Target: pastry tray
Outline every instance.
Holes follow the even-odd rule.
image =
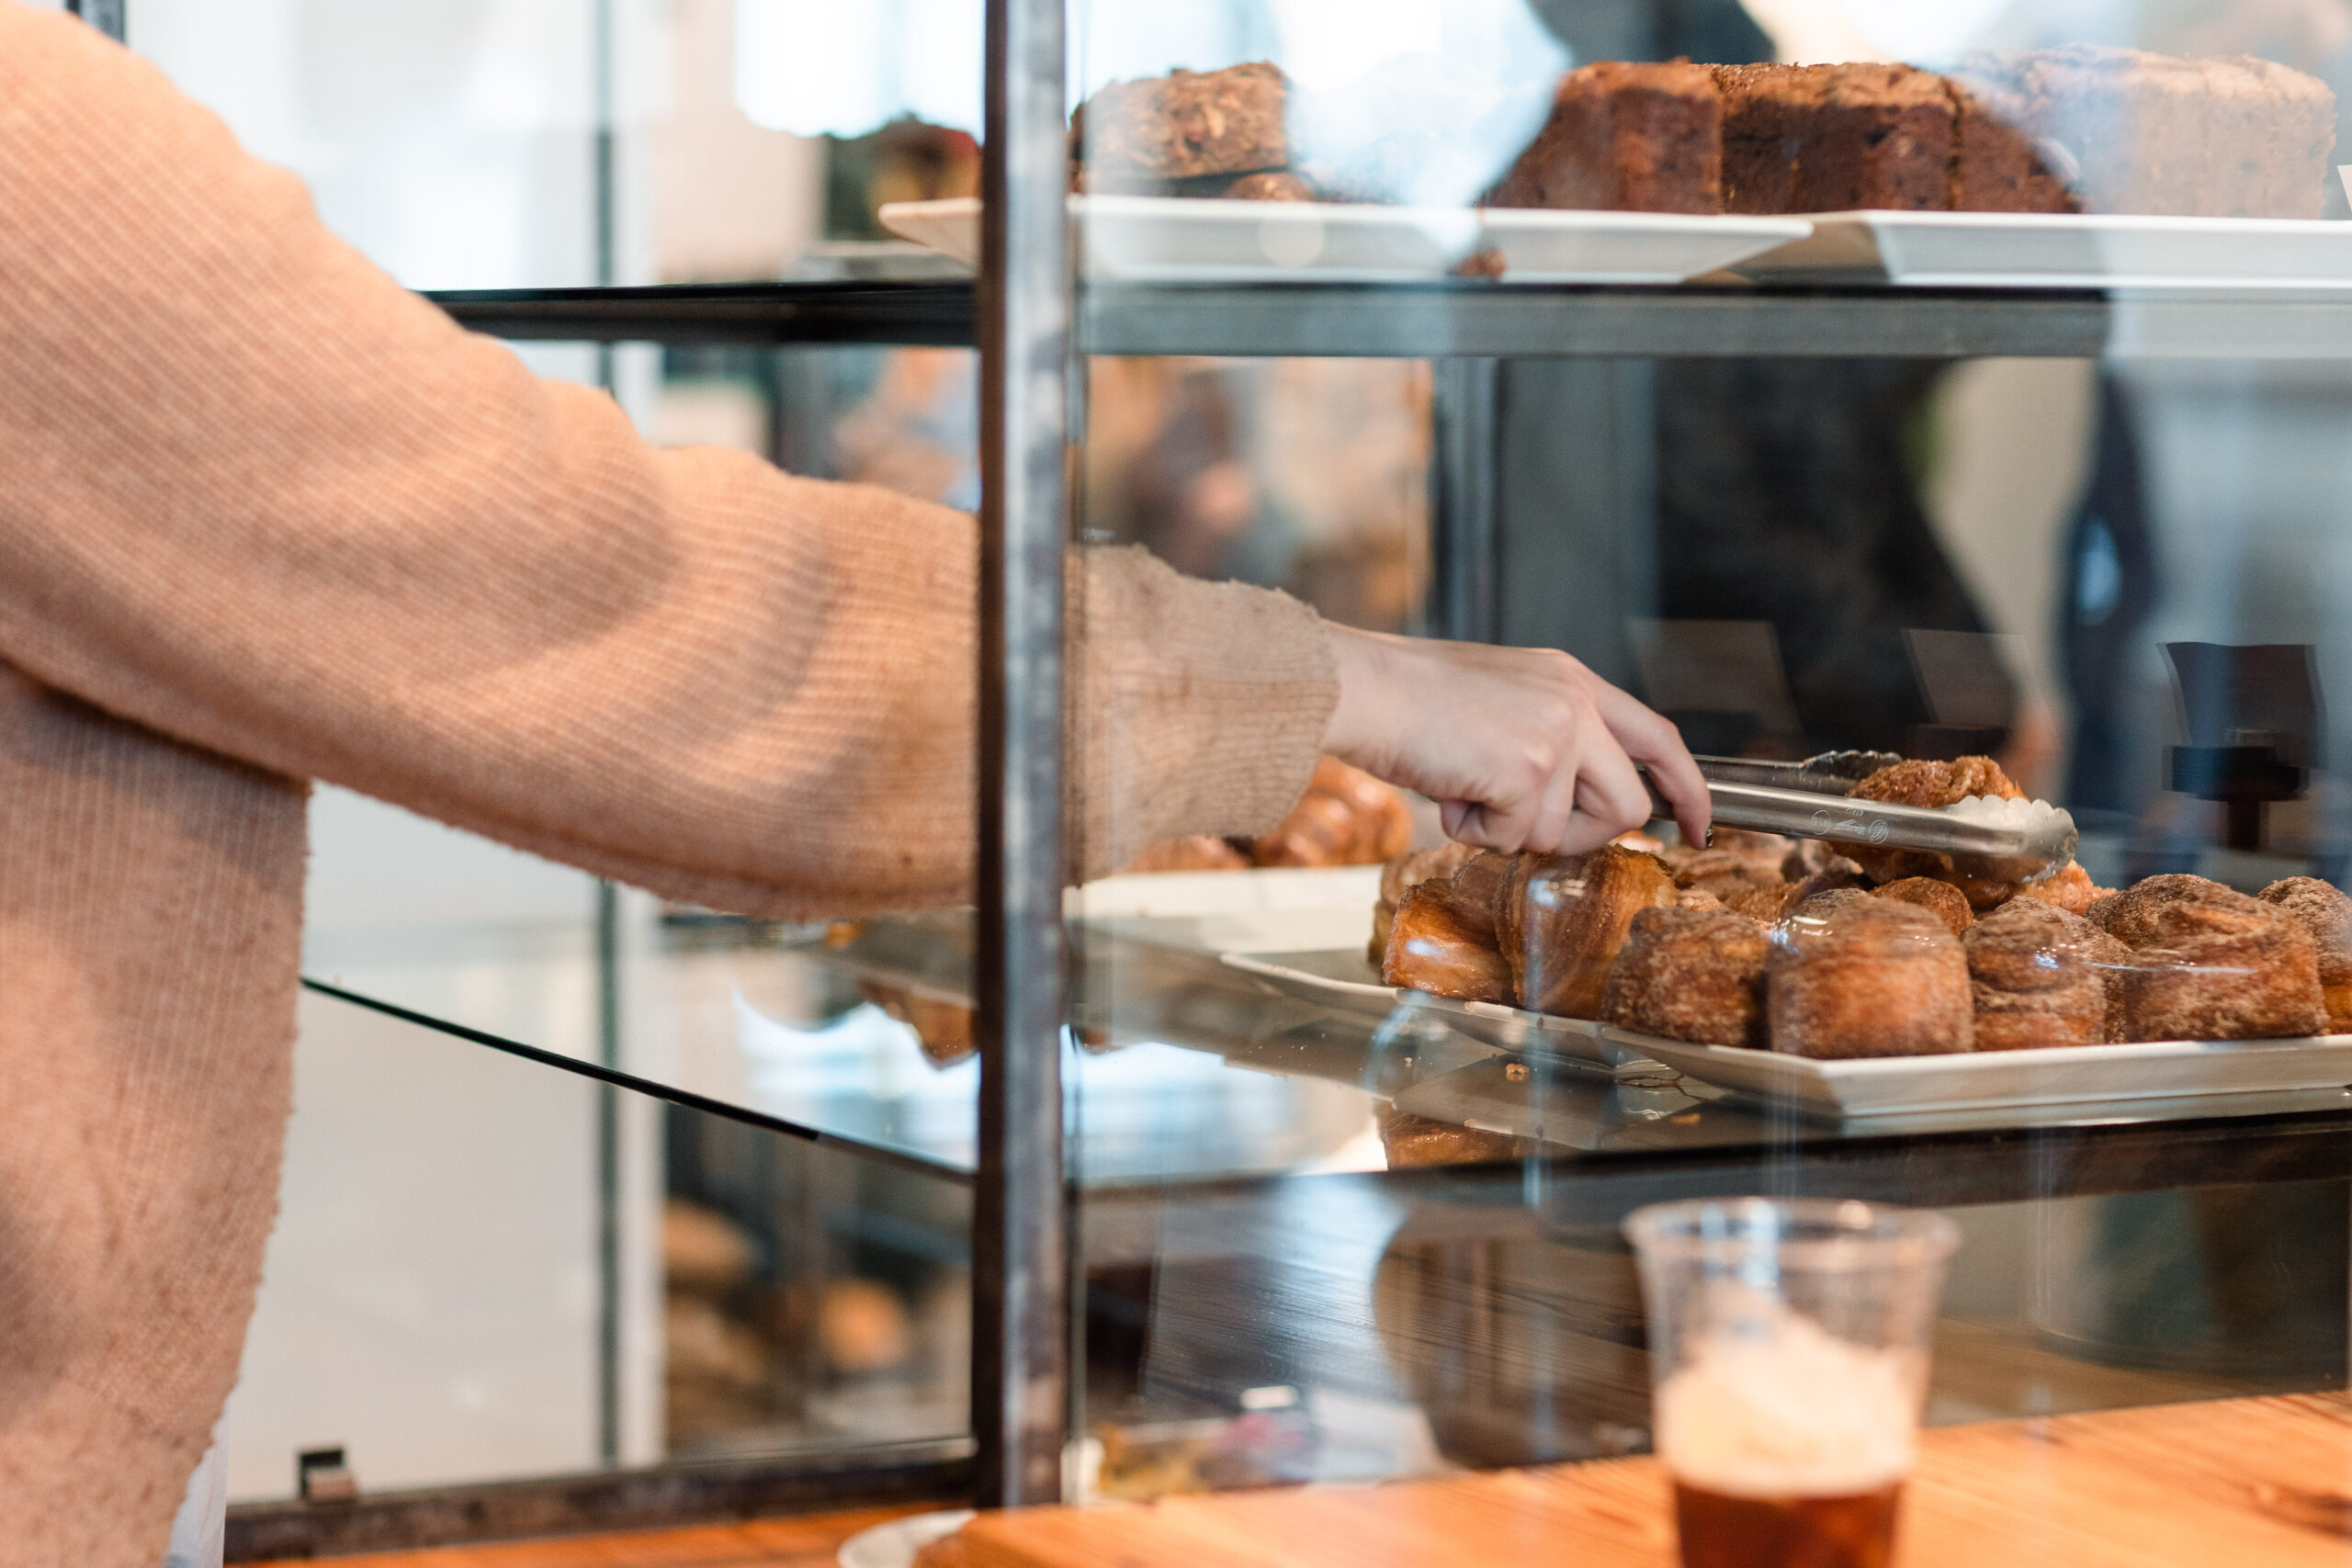
[[[1814,1059],[1762,1050],[1702,1045],[1606,1027],[1600,1031],[1603,1043],[1744,1098],[1846,1119],[1939,1112],[2022,1110],[2052,1105],[2201,1098],[2282,1090],[2352,1089],[2352,1034],[2229,1042],[2163,1042],[2013,1051],[1848,1059]]]
[[[1763,282],[1889,283],[1909,287],[2254,289],[2328,289],[2352,288],[2352,224],[2344,221],[2152,216],[1866,210],[1813,215],[1810,235],[1736,265],[1738,272]]]
[[[1158,283],[1394,282],[1445,278],[1474,253],[1499,252],[1502,283],[1672,284],[1725,268],[1810,234],[1811,222],[1803,218],[1539,209],[1479,209],[1110,196],[1069,197],[1069,214],[1083,237],[1087,271],[1097,276]],[[975,265],[979,259],[980,205],[976,197],[886,204],[877,216],[890,231]]]
[[[1219,953],[1220,962],[1294,998],[1370,1017],[1385,1017],[1408,1010],[1434,1019],[1454,1032],[1504,1052],[1541,1054],[1585,1065],[1611,1067],[1645,1059],[1649,1054],[1636,1046],[1605,1037],[1606,1032],[1596,1021],[1543,1014],[1496,1003],[1444,998],[1350,976],[1372,972],[1361,948],[1326,953]]]

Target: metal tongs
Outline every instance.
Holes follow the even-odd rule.
[[[1694,759],[1708,781],[1713,820],[1720,825],[1841,843],[1917,851],[1951,856],[1956,871],[2000,881],[2034,882],[2052,874],[2074,860],[2079,837],[2070,816],[2060,810],[2051,821],[2031,830],[1970,823],[1944,810],[1850,799],[1850,791],[1863,777],[1904,759],[1882,752],[1840,751],[1791,762],[1701,756]],[[1652,783],[1650,790],[1662,816],[1671,809]]]

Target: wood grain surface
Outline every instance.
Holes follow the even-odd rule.
[[[2352,1562],[2352,1398],[2328,1393],[2233,1400],[1946,1428],[1924,1435],[1921,1465],[1908,1491],[1898,1559],[1904,1568],[2047,1563],[2071,1568],[2142,1568],[2238,1563],[2283,1568]],[[973,1568],[1383,1568],[1459,1562],[1486,1568],[1573,1562],[1579,1568],[1665,1568],[1675,1559],[1664,1477],[1652,1460],[1629,1460],[1360,1489],[1272,1492],[1169,1500],[1150,1506],[1030,1510],[982,1517],[962,1537]]]
[[[858,1532],[886,1520],[943,1506],[922,1505],[855,1510],[725,1525],[334,1558],[334,1568],[834,1568],[840,1545]]]

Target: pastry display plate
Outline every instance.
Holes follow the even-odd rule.
[[[1876,282],[1915,287],[2260,290],[2352,288],[2352,223],[2339,221],[2180,217],[1871,210],[1813,215],[1808,235],[1738,265],[1737,271],[1763,282]]]
[[[1221,953],[1221,962],[1287,996],[1341,1010],[1382,1018],[1409,1007],[1435,1016],[1450,1030],[1503,1052],[1536,1052],[1585,1064],[1612,1067],[1647,1058],[1645,1051],[1604,1037],[1602,1027],[1595,1021],[1541,1014],[1500,1004],[1438,998],[1377,983],[1361,948],[1323,953]]]
[[[1672,284],[1724,268],[1806,236],[1812,224],[1803,218],[1515,209],[1473,209],[1099,196],[1070,197],[1069,210],[1082,235],[1088,268],[1093,276],[1137,282],[1410,281],[1446,277],[1472,254],[1493,249],[1504,262],[1498,283]],[[884,205],[879,219],[890,231],[975,265],[978,263],[980,203],[970,197]]]
[[[1765,1051],[1695,1044],[1606,1028],[1603,1038],[1619,1049],[1644,1055],[1686,1076],[1746,1097],[1797,1105],[1813,1112],[1849,1119],[1937,1112],[2021,1110],[2050,1105],[2218,1097],[2257,1092],[2352,1088],[2352,1034],[2235,1042],[2165,1042],[1990,1053],[1835,1060],[1811,1059]]]

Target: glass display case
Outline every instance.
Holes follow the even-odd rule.
[[[1080,1501],[1638,1453],[1651,1441],[1643,1313],[1621,1220],[1662,1198],[1849,1196],[1942,1210],[1963,1236],[1939,1327],[1929,1420],[1956,1422],[2345,1384],[2352,1206],[2352,1052],[2335,1033],[2351,828],[2325,699],[2351,672],[2335,614],[2352,392],[2352,224],[2331,152],[2352,64],[2331,9],[1798,4],[1196,5],[1152,22],[1043,1],[877,8],[868,28],[792,4],[680,5],[674,86],[646,124],[696,123],[804,216],[696,227],[679,213],[729,205],[630,133],[632,7],[457,7],[497,49],[586,92],[498,154],[533,203],[503,262],[468,246],[424,144],[356,103],[336,156],[293,118],[243,128],[363,192],[354,159],[402,166],[434,220],[371,209],[388,263],[464,323],[616,388],[650,429],[979,510],[983,538],[977,904],[786,927],[569,885],[518,919],[439,906],[405,923],[314,921],[306,968],[321,1025],[514,1085],[514,1103],[566,1126],[572,1184],[510,1229],[571,1238],[521,1276],[569,1269],[580,1289],[528,1314],[577,1350],[543,1387],[481,1398],[571,1402],[586,1424],[503,1469],[402,1471],[351,1504],[249,1495],[232,1538],[246,1555],[740,1513],[821,1496]],[[1881,754],[1796,781],[1826,804],[1812,830],[1683,845],[1665,820],[1587,860],[1482,863],[1445,854],[1438,805],[1329,773],[1292,823],[1257,836],[1143,846],[1118,812],[1159,782],[1091,772],[1069,737],[1138,716],[1080,711],[1087,552],[1135,542],[1191,575],[1284,588],[1337,624],[1566,652],[1667,716],[1728,783],[1825,754]],[[1870,839],[1872,807],[2012,795],[2070,813],[2071,855],[1994,872]],[[267,1293],[240,1398],[258,1410],[318,1352],[273,1337]],[[130,27],[170,67],[177,5],[142,0]],[[2294,993],[2252,1022],[2212,994],[2246,984]]]

